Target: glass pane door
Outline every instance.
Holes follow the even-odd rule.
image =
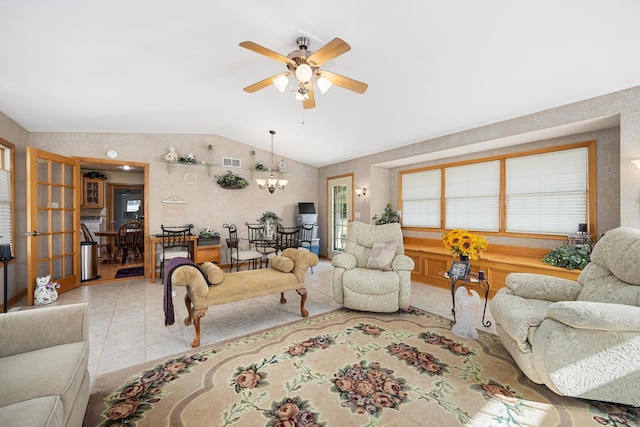
[[[330,179],[328,181],[329,220],[328,257],[331,258],[336,255],[343,252],[346,244],[347,228],[349,223],[352,219],[352,205],[353,201],[352,194],[352,184],[353,178],[350,174],[349,176]]]

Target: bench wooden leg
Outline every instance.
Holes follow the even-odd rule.
[[[309,313],[308,312],[305,308],[305,304],[307,297],[307,292],[306,288],[303,288],[295,291],[301,296],[301,302],[300,306],[301,310],[301,313],[303,317],[307,317]]]
[[[200,319],[206,315],[208,308],[194,309],[192,302],[188,295],[185,295],[185,304],[188,311],[188,315],[184,321],[185,325],[189,325],[193,322],[195,330],[195,336],[191,343],[192,347],[198,347],[200,344]]]
[[[188,295],[187,293],[184,298],[184,300],[188,313],[188,314],[184,321],[184,324],[187,325],[191,324],[191,321],[193,313],[193,308],[191,300]]]

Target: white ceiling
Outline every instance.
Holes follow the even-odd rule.
[[[0,0],[0,110],[31,132],[109,132],[215,134],[268,150],[270,143],[268,129],[275,129],[274,152],[317,167],[508,119],[640,85],[640,3],[636,0],[546,0],[525,2],[509,0],[461,1],[406,0],[402,2],[326,0],[319,2],[244,0],[221,2],[210,0],[140,0],[84,1]],[[370,84],[363,96],[335,86],[324,95],[316,95],[317,108],[305,111],[291,93],[282,94],[271,86],[249,95],[242,88],[286,69],[283,64],[237,46],[247,39],[284,55],[297,48],[294,40],[301,35],[311,38],[311,52],[338,36],[350,44],[353,49],[321,67]]]

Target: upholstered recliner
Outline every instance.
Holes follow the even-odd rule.
[[[507,276],[506,287],[500,290],[493,299],[490,306],[500,340],[529,379],[537,383],[544,384],[557,394],[639,406],[640,402],[640,230],[621,227],[606,233],[594,247],[590,262],[575,281],[535,274],[513,273]]]
[[[411,272],[415,266],[413,260],[404,254],[403,238],[400,224],[396,223],[380,225],[370,225],[359,222],[353,222],[348,226],[346,246],[343,253],[333,257],[333,292],[335,301],[351,309],[376,312],[394,312],[400,309],[408,309],[410,304]]]

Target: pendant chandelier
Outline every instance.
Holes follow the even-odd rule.
[[[260,189],[268,189],[269,193],[274,193],[275,189],[277,188],[283,191],[290,180],[285,179],[275,178],[274,174],[273,161],[273,137],[276,132],[273,130],[268,130],[271,135],[271,160],[269,172],[271,176],[267,179],[261,178],[256,178],[255,180]]]

